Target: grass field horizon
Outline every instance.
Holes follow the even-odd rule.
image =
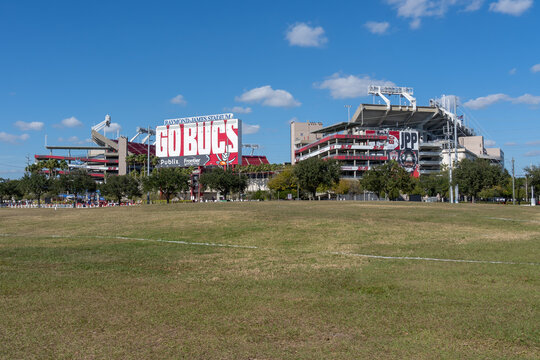
[[[184,204],[85,209],[0,209],[0,358],[121,358],[256,359],[446,358],[540,358],[540,208],[473,204],[432,204],[317,201],[309,202],[266,202]]]

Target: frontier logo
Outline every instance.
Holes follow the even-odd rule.
[[[199,166],[201,162],[201,159],[199,158],[185,158],[184,161],[184,166]]]

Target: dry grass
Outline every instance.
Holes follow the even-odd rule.
[[[197,358],[202,359],[421,358],[540,358],[539,306],[540,302],[540,265],[477,264],[375,259],[336,255],[329,252],[540,263],[540,209],[510,206],[323,202],[274,202],[264,203],[192,204],[145,206],[136,208],[0,210],[0,323],[0,358]],[[201,246],[120,239],[126,237],[257,246],[253,249]]]

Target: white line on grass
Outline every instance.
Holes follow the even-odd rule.
[[[509,218],[493,217],[486,217],[487,219],[498,220],[507,221],[524,222],[540,223],[539,221],[524,219],[513,219]]]
[[[361,254],[340,252],[329,252],[330,254],[337,255],[372,258],[378,259],[401,260],[412,260],[431,261],[446,262],[469,263],[497,264],[520,265],[540,265],[540,263],[531,263],[513,262],[499,261],[477,260],[451,259],[435,258],[414,257],[404,256],[386,256],[365,254]]]
[[[209,243],[190,242],[178,240],[151,239],[141,238],[134,238],[128,237],[116,236],[115,239],[130,240],[142,241],[159,242],[171,243],[187,245],[205,246],[222,247],[240,248],[257,249],[257,246],[241,245],[231,244]],[[98,238],[110,238],[112,237],[98,236],[92,236]]]
[[[346,256],[361,257],[388,260],[407,260],[428,261],[443,262],[466,263],[493,264],[522,265],[533,265],[538,266],[540,263],[532,263],[516,262],[500,261],[478,260],[453,259],[418,257],[402,256],[389,256],[351,253],[341,252],[325,252],[321,254],[328,254]],[[220,247],[239,248],[251,249],[276,250],[269,248],[260,248],[256,246],[230,244],[212,243],[190,242],[178,240],[151,239],[145,238],[138,238],[119,236],[99,236],[97,235],[81,236],[45,235],[43,236],[36,236],[34,237],[57,238],[68,237],[109,239],[132,240],[137,241],[158,242],[179,244],[183,245],[204,246]],[[6,234],[0,234],[1,237],[16,236],[26,236],[28,235]]]

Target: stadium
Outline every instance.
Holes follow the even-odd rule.
[[[373,97],[373,103],[361,103],[347,121],[324,126],[322,122],[290,122],[291,146],[291,165],[316,156],[326,160],[338,160],[341,168],[341,179],[359,179],[368,170],[392,160],[396,161],[414,177],[436,173],[462,159],[484,158],[495,164],[504,166],[504,152],[499,148],[485,148],[483,136],[477,135],[474,129],[467,125],[465,115],[458,115],[457,99],[453,96],[443,96],[439,99],[432,99],[427,106],[418,106],[412,88],[370,85],[368,91]],[[229,167],[270,164],[266,156],[252,154],[259,146],[255,144],[242,144],[242,122],[231,113],[163,120],[163,124],[153,128],[137,128],[135,134],[130,138],[117,134],[116,138],[106,137],[107,131],[111,124],[111,118],[108,114],[104,120],[91,128],[92,146],[63,146],[45,145],[50,154],[35,154],[35,161],[54,159],[67,162],[67,171],[78,168],[84,169],[100,183],[108,175],[124,175],[133,171],[148,173],[155,167],[193,167],[193,176],[197,177],[209,167],[218,166]],[[267,183],[275,171],[268,169],[256,169],[246,173],[249,179],[247,191],[268,190]],[[195,184],[190,192],[200,199],[203,195]],[[251,148],[251,155],[242,154],[242,148]]]
[[[483,136],[476,135],[475,130],[465,124],[463,115],[457,115],[457,102],[454,96],[442,96],[441,99],[431,100],[429,106],[418,106],[412,88],[403,87],[369,86],[368,93],[382,100],[385,104],[360,104],[348,122],[342,122],[325,127],[320,123],[305,123],[291,122],[291,162],[295,163],[313,157],[325,159],[334,159],[340,161],[343,178],[361,178],[363,172],[391,160],[396,160],[404,168],[415,177],[440,171],[443,165],[464,159],[484,158],[503,167],[505,154],[498,148],[485,148]],[[399,99],[399,104],[392,104],[391,97]]]

